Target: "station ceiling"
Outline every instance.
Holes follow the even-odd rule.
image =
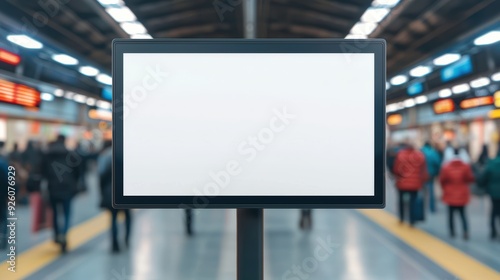
[[[369,36],[387,39],[387,64],[389,76],[405,68],[447,46],[457,39],[490,22],[497,20],[500,4],[499,0],[402,0]],[[0,16],[8,18],[43,37],[51,40],[108,69],[111,64],[111,40],[118,37],[127,38],[128,36],[96,0],[43,0],[39,1],[17,0],[2,0],[0,4]],[[245,0],[124,0],[125,4],[130,8],[151,35],[156,38],[244,38],[245,29]],[[256,0],[256,15],[255,30],[257,38],[344,38],[352,27],[371,4],[372,0]],[[222,14],[220,3],[227,6]]]

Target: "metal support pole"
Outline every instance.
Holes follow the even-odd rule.
[[[263,241],[264,237],[263,232],[263,209],[237,209],[237,280],[264,280],[263,271]]]

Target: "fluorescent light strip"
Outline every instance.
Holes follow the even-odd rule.
[[[438,57],[433,60],[433,64],[437,66],[444,66],[452,63],[458,61],[461,57],[461,55],[456,53],[447,53],[449,54],[445,54]]]
[[[121,6],[123,7],[115,8],[107,8],[106,11],[115,21],[119,23],[136,21],[137,19],[134,13],[127,7],[125,6]]]
[[[101,73],[96,76],[96,80],[101,83],[108,85],[112,85],[112,77],[108,75],[104,74]]]
[[[79,72],[84,75],[92,77],[97,75],[99,74],[99,70],[93,67],[89,66],[82,66],[79,68]]]
[[[442,98],[446,98],[451,96],[452,95],[452,91],[450,89],[446,88],[445,89],[441,89],[438,93],[439,97]]]
[[[401,0],[374,0],[371,7],[368,8],[363,14],[360,19],[351,29],[349,34],[344,38],[349,39],[364,39],[368,37],[377,27],[379,22],[383,20],[400,1]]]
[[[65,54],[56,54],[52,55],[52,57],[53,60],[64,65],[74,65],[78,64],[78,60],[75,58]]]
[[[493,44],[499,42],[500,42],[500,31],[494,30],[496,31],[491,31],[479,37],[474,40],[474,44],[479,46],[480,45],[486,45]]]
[[[416,103],[414,99],[412,98],[405,100],[403,103],[406,108],[409,108],[415,106]]]
[[[418,104],[423,104],[427,102],[428,101],[428,97],[426,96],[419,96],[415,98],[415,102]]]
[[[123,0],[97,0],[103,6],[105,10],[120,26],[126,33],[130,35],[130,38],[135,39],[151,39],[152,37],[147,31],[141,22],[138,21],[136,16],[126,5]]]
[[[49,93],[43,92],[42,94],[41,92],[40,98],[45,101],[52,101],[54,99],[54,95],[53,95]]]
[[[64,91],[61,89],[55,89],[53,93],[55,97],[56,96],[59,97],[63,97],[64,95]]]
[[[498,73],[494,73],[491,77],[491,80],[496,81],[500,81],[500,72],[496,72]]]
[[[465,84],[460,84],[452,87],[452,89],[451,89],[454,94],[460,94],[466,92],[470,90],[470,88],[468,84],[464,83]]]
[[[427,66],[418,66],[410,70],[409,74],[414,77],[420,77],[424,76],[428,74],[432,71],[431,67]]]
[[[490,80],[486,77],[481,77],[474,80],[470,81],[470,83],[469,83],[472,88],[477,88],[485,86],[490,84]]]
[[[43,48],[43,44],[26,35],[16,35],[12,34],[14,35],[9,35],[5,38],[9,41],[22,47],[29,49],[39,49]]]
[[[408,81],[408,77],[404,75],[398,75],[394,77],[390,80],[390,83],[395,86],[403,84],[407,82]]]

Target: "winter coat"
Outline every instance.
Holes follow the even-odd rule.
[[[417,191],[421,189],[423,185],[428,179],[428,175],[424,154],[418,150],[411,148],[405,148],[400,150],[396,157],[393,172],[396,177],[396,186],[399,190],[406,191]]]
[[[493,159],[488,161],[484,170],[479,179],[479,185],[484,187],[489,195],[494,199],[500,199],[500,155]]]
[[[440,170],[441,160],[441,158],[439,154],[436,149],[429,145],[425,145],[421,150],[425,157],[427,169],[429,175],[431,179],[438,175]]]
[[[51,200],[62,200],[71,199],[77,192],[77,183],[80,177],[80,171],[79,164],[81,164],[81,159],[78,154],[67,149],[62,142],[54,142],[49,147],[49,149],[44,157],[42,167],[42,176],[47,180],[49,196]]]
[[[470,199],[470,185],[474,180],[474,176],[471,167],[460,159],[454,159],[445,164],[443,167],[439,178],[441,186],[443,190],[443,194],[442,199],[445,204],[452,206],[463,206],[467,205]]]

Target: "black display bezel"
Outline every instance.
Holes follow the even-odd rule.
[[[381,39],[357,40],[331,39],[255,39],[251,40],[237,39],[115,39],[112,44],[113,108],[113,204],[114,208],[383,208],[385,204],[385,157],[386,103],[385,85],[386,77],[386,41]],[[374,142],[374,169],[374,196],[224,196],[208,197],[186,196],[123,196],[123,57],[124,53],[344,53],[348,55],[352,53],[374,53],[374,82],[375,89],[374,101],[375,107],[373,120],[365,120],[374,122],[375,137]]]

